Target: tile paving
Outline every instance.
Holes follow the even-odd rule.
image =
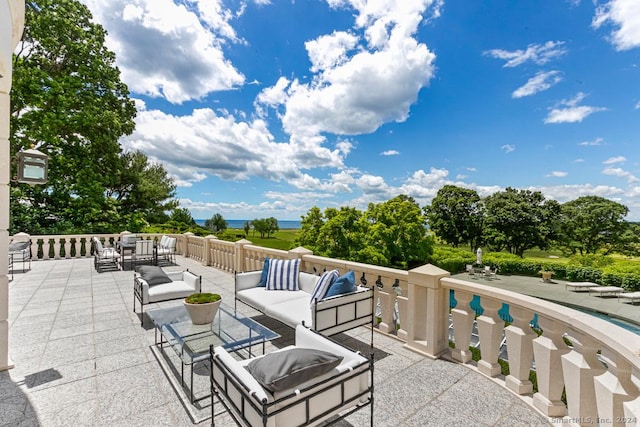
[[[193,422],[153,353],[154,332],[147,317],[144,327],[140,326],[138,314],[133,313],[133,273],[129,271],[96,272],[90,259],[33,262],[30,272],[17,273],[9,285],[9,352],[15,364],[14,369],[0,373],[0,426],[193,426]],[[548,419],[534,410],[519,397],[468,367],[445,360],[431,360],[405,349],[401,342],[391,337],[376,333],[374,338],[376,362],[374,422],[376,426],[475,425],[485,426],[520,425],[549,425]],[[233,299],[233,275],[178,257],[178,266],[170,266],[167,270],[187,269],[203,277],[203,291],[220,293],[231,306]],[[368,351],[369,332],[362,327],[349,334],[338,335],[337,339],[350,346]],[[283,336],[269,345],[281,347],[293,341],[293,330],[273,320],[268,326]],[[339,422],[340,426],[368,426],[369,410],[365,409]],[[216,416],[216,426],[235,425],[227,414]],[[240,303],[237,308],[246,315],[261,316]],[[209,419],[197,425],[210,425]],[[159,304],[171,305],[176,301]],[[262,316],[259,321],[269,321]]]

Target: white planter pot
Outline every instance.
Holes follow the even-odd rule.
[[[193,324],[200,325],[212,323],[216,315],[222,300],[203,304],[191,304],[183,301],[185,307],[191,319]]]

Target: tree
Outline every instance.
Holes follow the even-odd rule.
[[[270,234],[274,232],[279,230],[278,222],[276,218],[270,217],[271,218],[255,219],[252,222],[254,230],[260,233],[261,238],[264,238],[265,236],[270,237]]]
[[[557,236],[560,212],[560,204],[554,200],[546,200],[540,191],[520,190],[508,188],[504,191],[495,193],[485,199],[484,239],[491,249],[497,251],[504,249],[523,258],[524,251],[536,247],[546,250]]]
[[[315,251],[315,247],[321,228],[324,224],[324,220],[322,212],[317,206],[313,206],[306,215],[301,216],[301,226],[299,231],[295,240],[295,244]]]
[[[468,244],[473,252],[481,245],[483,214],[483,203],[475,190],[467,189],[451,185],[444,185],[433,199],[430,206],[424,208],[430,228],[439,238],[455,247],[464,244]]]
[[[118,202],[121,213],[126,219],[127,215],[135,214],[142,215],[145,221],[152,223],[162,223],[169,219],[164,211],[171,211],[179,205],[175,198],[176,186],[162,165],[157,163],[150,163],[147,156],[140,151],[124,152],[120,157],[121,164],[120,169],[112,174],[113,180],[106,191],[107,197],[112,197]],[[130,231],[139,231],[130,228],[126,229]]]
[[[243,229],[246,237],[246,234],[247,236],[251,227],[251,222],[249,221],[245,221],[243,225]]]
[[[355,208],[347,207],[341,207],[339,210],[334,208],[327,208],[324,213],[325,219],[324,223],[320,229],[316,240],[315,249],[322,255],[329,257],[347,260],[358,260],[357,254],[366,247],[365,238],[366,223],[360,220],[362,216],[362,212]]]
[[[87,7],[76,0],[34,0],[26,3],[24,36],[14,55],[10,133],[11,155],[32,145],[50,156],[48,185],[31,187],[23,184],[11,183],[11,231],[50,232],[64,232],[80,230],[101,231],[111,223],[118,223],[118,204],[106,196],[105,190],[114,184],[114,177],[121,166],[119,138],[132,132],[134,128],[135,107],[115,65],[115,55],[105,47],[105,30],[98,24],[94,23]]]
[[[425,261],[432,252],[433,248],[433,240],[426,235],[425,225],[426,219],[423,215],[420,207],[413,198],[405,195],[400,195],[385,202],[377,204],[370,204],[362,219],[368,223],[368,229],[364,237],[368,249],[367,256],[377,255],[372,249],[382,255],[387,261],[384,265],[407,267],[411,267]]]
[[[187,208],[175,208],[171,213],[170,217],[170,221],[175,221],[173,222],[189,225],[195,225],[196,223],[192,216],[190,212]]]
[[[209,219],[205,221],[205,227],[214,232],[218,232],[226,230],[228,227],[227,221],[223,218],[221,214],[217,213]]]
[[[561,237],[560,241],[563,246],[573,253],[578,253],[594,254],[605,247],[609,253],[619,244],[628,226],[624,219],[628,212],[628,208],[616,202],[597,196],[584,196],[563,204],[561,208]]]

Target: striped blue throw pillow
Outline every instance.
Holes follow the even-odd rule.
[[[338,270],[331,270],[323,273],[316,285],[311,296],[311,306],[317,301],[323,300],[329,288],[338,278],[339,274]]]
[[[284,290],[295,291],[299,290],[298,279],[300,264],[300,260],[285,260],[271,259],[269,265],[269,269],[266,286],[266,290]]]

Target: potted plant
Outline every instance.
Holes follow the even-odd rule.
[[[221,297],[219,294],[207,293],[194,293],[184,299],[184,305],[194,325],[199,325],[212,323],[215,316],[221,303]]]

